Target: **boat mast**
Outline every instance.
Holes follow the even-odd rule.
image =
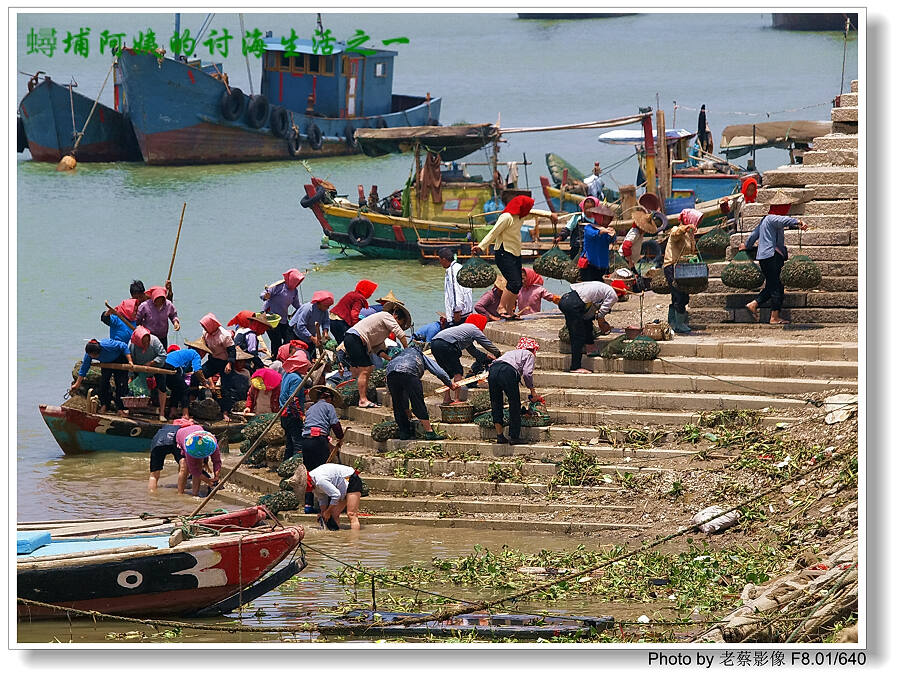
[[[174,28],[176,36],[180,36],[181,17],[180,13],[175,13],[175,21]],[[175,54],[176,58],[180,55],[180,38],[174,41],[175,50]]]
[[[650,113],[652,109],[650,106],[645,108],[639,108],[639,112],[643,114],[642,125],[644,133],[645,163],[645,192],[650,193],[656,193],[656,151],[654,143],[653,122]]]

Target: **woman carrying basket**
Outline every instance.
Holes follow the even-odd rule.
[[[680,224],[670,230],[663,265],[663,270],[671,292],[671,301],[668,312],[668,321],[674,332],[682,334],[688,333],[692,330],[688,324],[687,305],[689,301],[689,295],[677,289],[674,284],[674,276],[675,266],[682,256],[696,252],[696,244],[695,237],[700,220],[703,214],[698,209],[684,209],[679,216]]]

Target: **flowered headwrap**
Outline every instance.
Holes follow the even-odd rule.
[[[520,350],[529,350],[536,353],[539,349],[539,345],[536,340],[527,337],[523,337],[519,339],[516,348]]]

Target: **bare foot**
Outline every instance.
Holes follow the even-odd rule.
[[[753,308],[750,303],[744,306],[757,322],[760,320],[760,314],[758,308]]]
[[[578,368],[580,369],[570,370],[571,373],[587,374],[591,374],[591,371],[584,368]]]

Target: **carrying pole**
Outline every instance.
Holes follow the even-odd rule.
[[[173,267],[180,237],[181,228],[182,228],[183,219],[186,207],[186,202],[184,202],[180,220],[178,228],[172,256],[167,276],[167,281],[171,281]]]

